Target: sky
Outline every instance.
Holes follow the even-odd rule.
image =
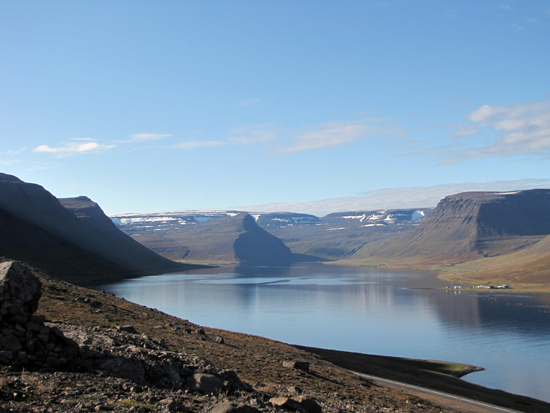
[[[99,204],[107,214],[214,209],[305,212],[321,216],[331,212],[385,208],[432,207],[444,196],[469,190],[500,191],[550,187],[550,3],[546,0],[378,0],[206,0],[16,1],[0,0],[0,171],[42,186],[59,198],[86,195]]]

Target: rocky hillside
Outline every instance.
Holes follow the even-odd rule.
[[[23,261],[71,282],[86,283],[130,276],[147,275],[184,270],[190,267],[167,260],[150,251],[120,231],[101,210],[98,205],[86,198],[77,198],[64,201],[69,208],[65,208],[59,200],[41,186],[24,182],[13,176],[0,173],[0,256]],[[70,209],[80,214],[78,218]]]
[[[288,265],[298,259],[282,241],[259,227],[250,214],[239,212],[215,212],[207,213],[181,212],[179,213],[153,214],[131,214],[119,215],[111,217],[118,227],[136,240],[157,253],[170,259],[182,261],[220,264],[224,263],[231,264],[235,263],[257,265]]]
[[[463,284],[491,284],[495,285],[506,283],[517,286],[521,284],[521,288],[533,289],[541,291],[548,291],[550,280],[550,235],[533,245],[510,254],[484,258],[445,268],[442,278]]]
[[[352,259],[369,261],[422,263],[426,264],[457,263],[493,256],[498,256],[515,252],[534,244],[550,233],[550,190],[532,190],[501,193],[493,192],[472,192],[456,194],[443,199],[421,225],[406,234],[395,236],[377,245],[368,245],[358,252]]]
[[[351,256],[362,247],[370,243],[378,242],[393,234],[409,231],[418,226],[431,211],[431,207],[418,209],[394,210],[354,211],[329,214],[322,218],[311,215],[288,213],[252,214],[257,220],[258,225],[281,239],[291,248],[292,252],[312,256],[326,260],[336,260]]]

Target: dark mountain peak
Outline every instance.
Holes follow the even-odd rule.
[[[60,202],[65,206],[93,206],[98,206],[98,204],[91,200],[89,197],[85,196],[77,196],[79,197],[63,198],[59,198]]]
[[[23,181],[16,177],[12,175],[1,173],[0,174],[0,182],[14,182],[23,183]]]

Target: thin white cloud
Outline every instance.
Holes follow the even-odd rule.
[[[261,101],[262,100],[250,98],[252,99],[248,99],[238,102],[239,106],[248,106],[255,105],[261,103]]]
[[[128,139],[122,140],[117,140],[113,142],[120,143],[130,143],[143,142],[159,140],[165,138],[174,136],[170,134],[148,133],[140,133],[136,134],[128,135]]]
[[[13,165],[14,164],[21,163],[21,161],[19,160],[0,160],[0,165],[7,166]]]
[[[521,180],[500,181],[476,183],[471,182],[441,185],[426,187],[392,188],[370,191],[354,196],[313,201],[286,203],[277,203],[249,206],[236,206],[229,209],[253,212],[282,212],[282,211],[313,214],[321,217],[333,212],[364,211],[383,209],[402,209],[435,207],[440,200],[447,196],[463,192],[478,191],[504,192],[515,190],[523,190],[550,187],[550,180],[544,179],[525,179]]]
[[[461,138],[471,136],[478,135],[480,132],[478,128],[470,125],[449,125],[447,129],[454,130],[453,137],[457,138]]]
[[[174,135],[170,134],[148,133],[141,133],[137,134],[129,135],[129,139],[133,141],[145,141],[158,140],[167,137],[171,137]]]
[[[277,138],[277,134],[266,125],[256,125],[254,126],[239,128],[233,130],[228,138],[224,140],[208,140],[204,141],[198,140],[194,140],[184,141],[178,144],[171,146],[171,148],[189,150],[205,147],[212,147],[228,145],[235,146],[242,146],[268,142]]]
[[[178,144],[172,146],[171,148],[189,150],[205,147],[212,147],[226,145],[227,143],[228,142],[218,141],[204,141],[194,140],[192,141],[185,141]]]
[[[0,155],[16,155],[26,151],[28,149],[25,147],[18,150],[12,150],[0,151]]]
[[[81,154],[102,152],[102,151],[116,147],[116,145],[103,145],[91,140],[83,138],[85,139],[74,139],[75,142],[66,143],[62,146],[55,147],[51,147],[47,145],[41,145],[32,150],[37,153],[49,153],[61,156],[71,156]]]
[[[344,122],[331,122],[297,135],[291,145],[276,152],[276,154],[288,154],[292,153],[324,149],[343,145],[366,138],[375,137],[390,136],[396,138],[403,138],[405,135],[402,129],[386,125],[386,121],[382,119],[371,119],[366,121]]]
[[[247,145],[259,143],[265,143],[277,139],[277,133],[265,125],[260,125],[256,126],[242,128],[238,128],[233,131],[227,141],[233,145]]]

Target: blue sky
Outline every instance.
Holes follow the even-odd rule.
[[[240,1],[21,1],[0,1],[0,171],[43,186],[58,197],[89,196],[108,213],[237,208],[253,210],[287,210],[320,214],[341,210],[434,206],[440,197],[465,190],[505,190],[550,187],[550,7],[549,1],[447,1],[443,0],[391,1]]]

